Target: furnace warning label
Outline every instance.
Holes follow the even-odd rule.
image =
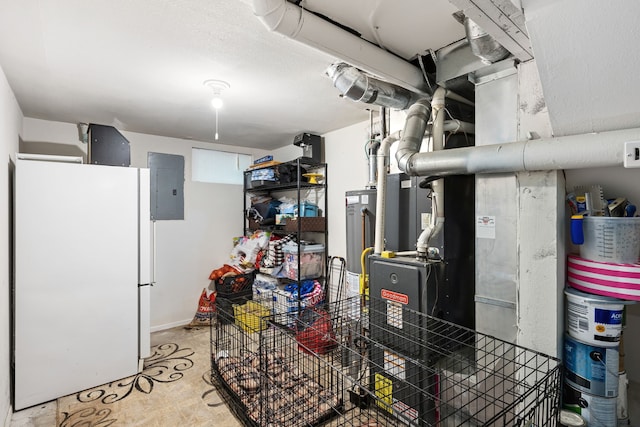
[[[381,374],[377,373],[375,375],[375,388],[376,402],[378,406],[390,413],[392,413],[393,396],[393,385],[392,381]]]
[[[481,215],[476,217],[476,238],[496,239],[496,216],[491,216]]]
[[[387,324],[394,327],[399,329],[403,329],[403,312],[401,303],[387,300]]]
[[[389,375],[402,380],[406,380],[406,360],[396,354],[386,350],[384,352],[384,369]]]

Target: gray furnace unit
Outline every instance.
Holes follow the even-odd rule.
[[[431,210],[430,190],[418,186],[421,181],[421,177],[411,177],[405,174],[389,174],[387,180],[387,186],[385,208],[385,249],[393,251],[406,251],[415,250],[415,246],[418,236],[428,223]],[[376,205],[377,189],[346,191],[347,270],[357,274],[361,274],[361,256],[363,249],[374,246],[375,237]],[[435,246],[443,251],[442,237]]]

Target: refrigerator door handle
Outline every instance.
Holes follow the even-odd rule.
[[[151,244],[152,247],[150,263],[151,261],[151,273],[150,282],[152,286],[156,284],[156,266],[157,252],[156,237],[157,233],[156,228],[156,221],[152,219],[151,224],[152,229]]]
[[[138,287],[139,301],[139,353],[139,359],[143,359],[151,356],[150,324],[150,285],[142,285]]]
[[[150,286],[154,281],[155,234],[155,223],[150,221],[150,207],[151,203],[150,184],[150,173],[149,169],[141,168],[139,172],[139,267],[138,293],[139,313],[138,328],[139,326],[139,337],[138,341],[139,359],[145,358],[151,356],[150,345]]]

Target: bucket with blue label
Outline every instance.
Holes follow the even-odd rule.
[[[563,408],[578,414],[584,419],[589,427],[613,427],[617,426],[616,406],[617,399],[591,395],[577,390],[565,382],[563,389]]]
[[[608,297],[584,293],[572,288],[568,288],[564,291],[567,298],[567,314],[566,318],[567,330],[570,336],[584,343],[605,347],[618,347],[623,325],[623,312],[626,301]]]
[[[594,395],[606,397],[616,397],[619,391],[618,387],[619,371],[619,356],[618,349],[591,345],[580,342],[565,334],[564,349],[565,381],[576,389]]]

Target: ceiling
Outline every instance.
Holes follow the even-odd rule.
[[[223,79],[232,86],[222,94],[225,104],[219,115],[220,144],[272,149],[291,144],[294,136],[302,132],[321,134],[366,120],[370,106],[343,99],[323,72],[339,58],[391,82],[402,85],[405,72],[416,74],[416,57],[452,44],[450,52],[464,36],[464,29],[451,15],[461,9],[509,50],[518,61],[535,58],[553,131],[556,136],[640,126],[640,86],[637,70],[640,64],[635,37],[640,4],[637,0],[622,0],[605,5],[599,0],[402,0],[296,0],[286,5],[298,5],[350,29],[375,46],[376,59],[358,64],[359,46],[344,55],[326,45],[334,35],[323,33],[320,41],[302,37],[304,44],[269,30],[253,13],[254,2],[276,2],[281,0],[0,0],[0,64],[26,117],[73,123],[84,122],[111,125],[121,130],[203,141],[214,141],[215,115],[209,103],[214,92],[202,84],[207,79]],[[438,74],[464,77],[474,62],[457,62],[463,56],[449,55],[448,66],[439,61]]]
[[[369,106],[341,98],[324,71],[336,58],[270,31],[254,16],[250,0],[19,0],[0,0],[0,64],[26,117],[73,123],[86,122],[113,126],[121,130],[203,141],[214,141],[215,117],[210,102],[213,92],[202,84],[206,79],[222,79],[231,85],[221,94],[225,104],[219,115],[219,143],[268,149],[291,145],[294,135],[304,132],[320,134],[366,120]],[[451,16],[457,9],[446,0],[350,0],[307,0],[300,4],[360,32],[363,37],[407,60],[464,38],[464,28]]]

